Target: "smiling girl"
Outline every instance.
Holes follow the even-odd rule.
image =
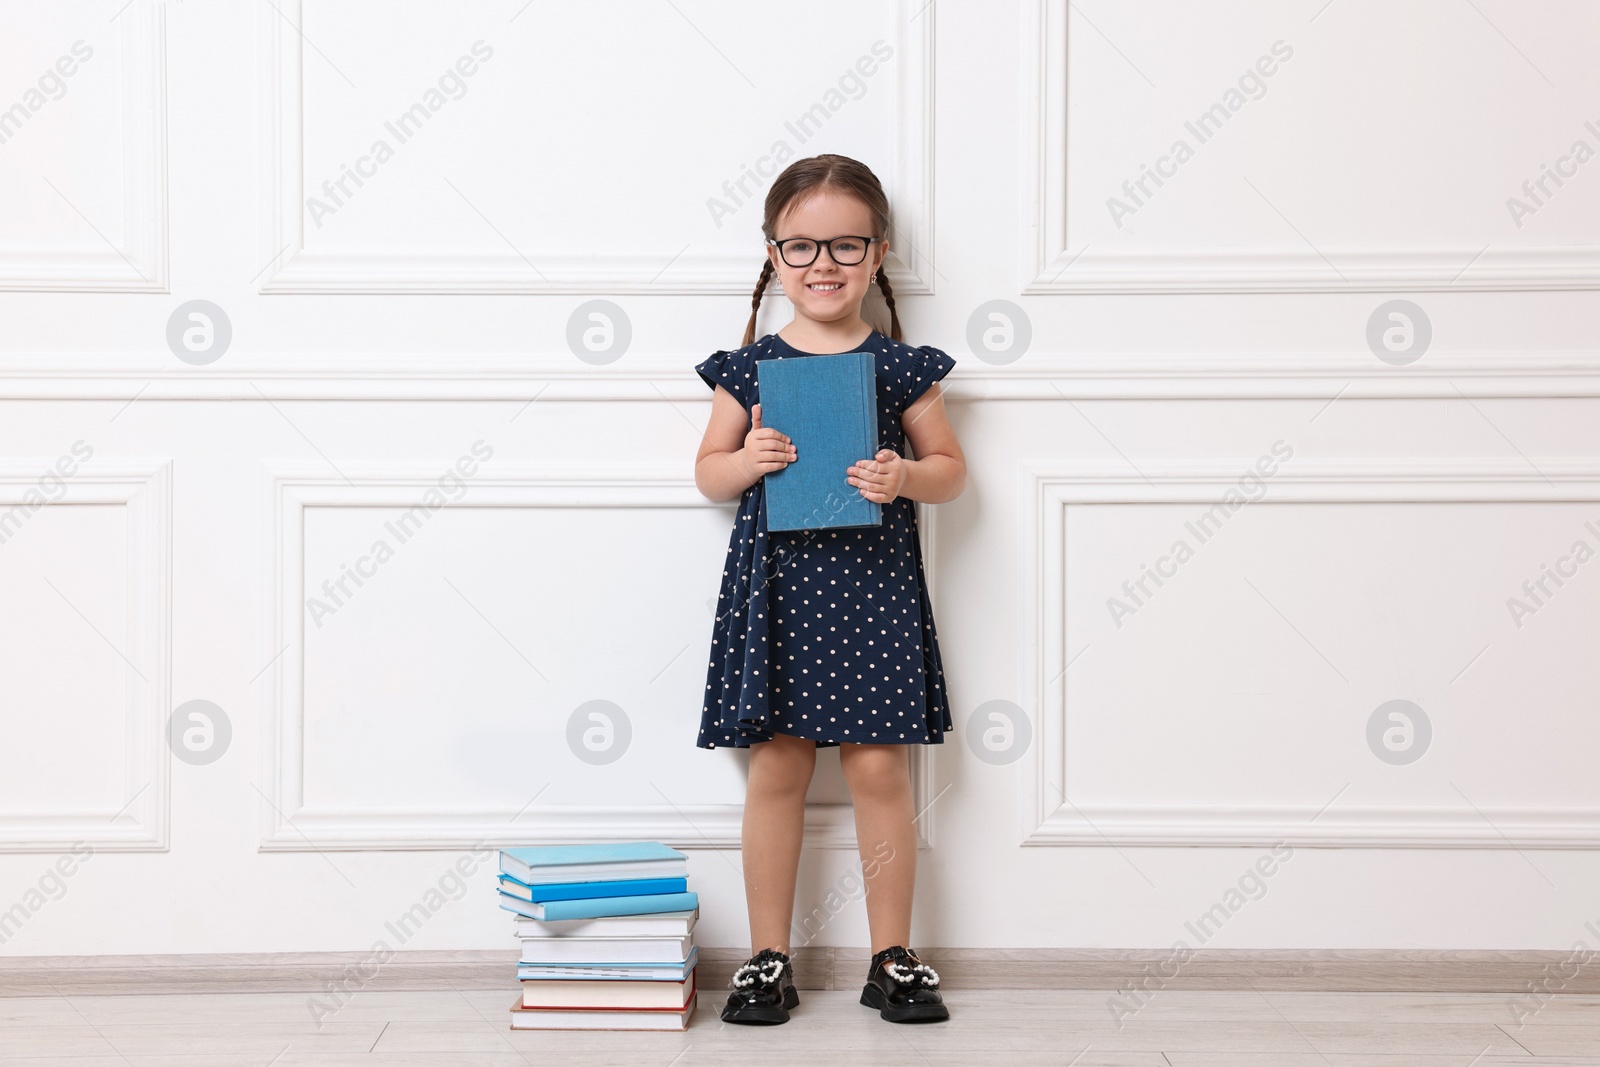
[[[942,503],[961,494],[966,462],[946,415],[940,381],[955,365],[945,351],[904,343],[890,283],[879,270],[888,251],[889,205],[878,181],[865,164],[828,153],[796,161],[778,175],[767,195],[763,223],[766,254],[741,348],[717,351],[694,369],[714,392],[710,420],[696,459],[696,487],[711,501],[739,499],[714,624],[698,748],[742,747],[751,751],[742,847],[753,955],[737,971],[722,1019],[734,1023],[782,1023],[798,1004],[788,952],[805,805],[818,747],[837,746],[854,807],[873,956],[860,1001],[894,1022],[947,1020],[936,973],[909,949],[916,839],[907,745],[941,744],[953,725],[924,570],[914,501]],[[872,352],[875,364],[880,448],[839,473],[862,496],[883,506],[880,526],[768,532],[763,477],[797,459],[796,445],[777,427],[762,424],[756,362],[849,352]],[[795,313],[780,332],[754,338],[761,296],[775,274]],[[891,315],[888,337],[862,319],[862,301],[876,284]]]

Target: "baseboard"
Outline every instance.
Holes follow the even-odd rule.
[[[1045,988],[1106,991],[1122,989],[1377,991],[1477,993],[1600,993],[1600,975],[1592,968],[1575,967],[1567,950],[1197,950],[1182,959],[1169,950],[1048,948],[913,948],[939,973],[943,989]],[[369,952],[336,952],[15,957],[0,959],[0,996],[109,995],[124,993],[325,992],[335,990],[515,989],[516,949],[447,951],[401,950],[381,962]],[[792,954],[799,989],[856,989],[864,979],[871,954],[864,948],[799,947]],[[702,991],[726,989],[733,970],[747,959],[747,948],[701,948],[697,978]]]

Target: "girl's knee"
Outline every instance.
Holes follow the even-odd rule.
[[[862,792],[893,794],[909,788],[909,764],[905,745],[841,744],[841,770],[853,795]]]
[[[813,775],[816,761],[816,746],[813,742],[776,733],[772,740],[752,747],[752,772],[750,786],[777,791],[806,791]]]

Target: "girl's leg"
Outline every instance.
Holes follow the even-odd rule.
[[[909,745],[863,744],[845,742],[840,744],[841,769],[850,790],[854,808],[859,849],[866,886],[866,904],[873,954],[894,945],[910,946],[910,926],[916,862],[915,812],[909,772]]]
[[[805,796],[814,771],[816,756],[816,742],[775,732],[772,740],[750,746],[750,768],[742,827],[742,854],[752,941],[751,956],[767,947],[789,954],[798,866],[803,834]]]

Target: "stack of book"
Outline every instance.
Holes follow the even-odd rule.
[[[698,894],[687,890],[687,855],[658,842],[640,842],[507,848],[500,850],[499,906],[515,914],[515,929],[522,946],[518,972],[523,995],[511,1007],[511,1029],[685,1030],[696,1005],[694,926],[698,917]]]

